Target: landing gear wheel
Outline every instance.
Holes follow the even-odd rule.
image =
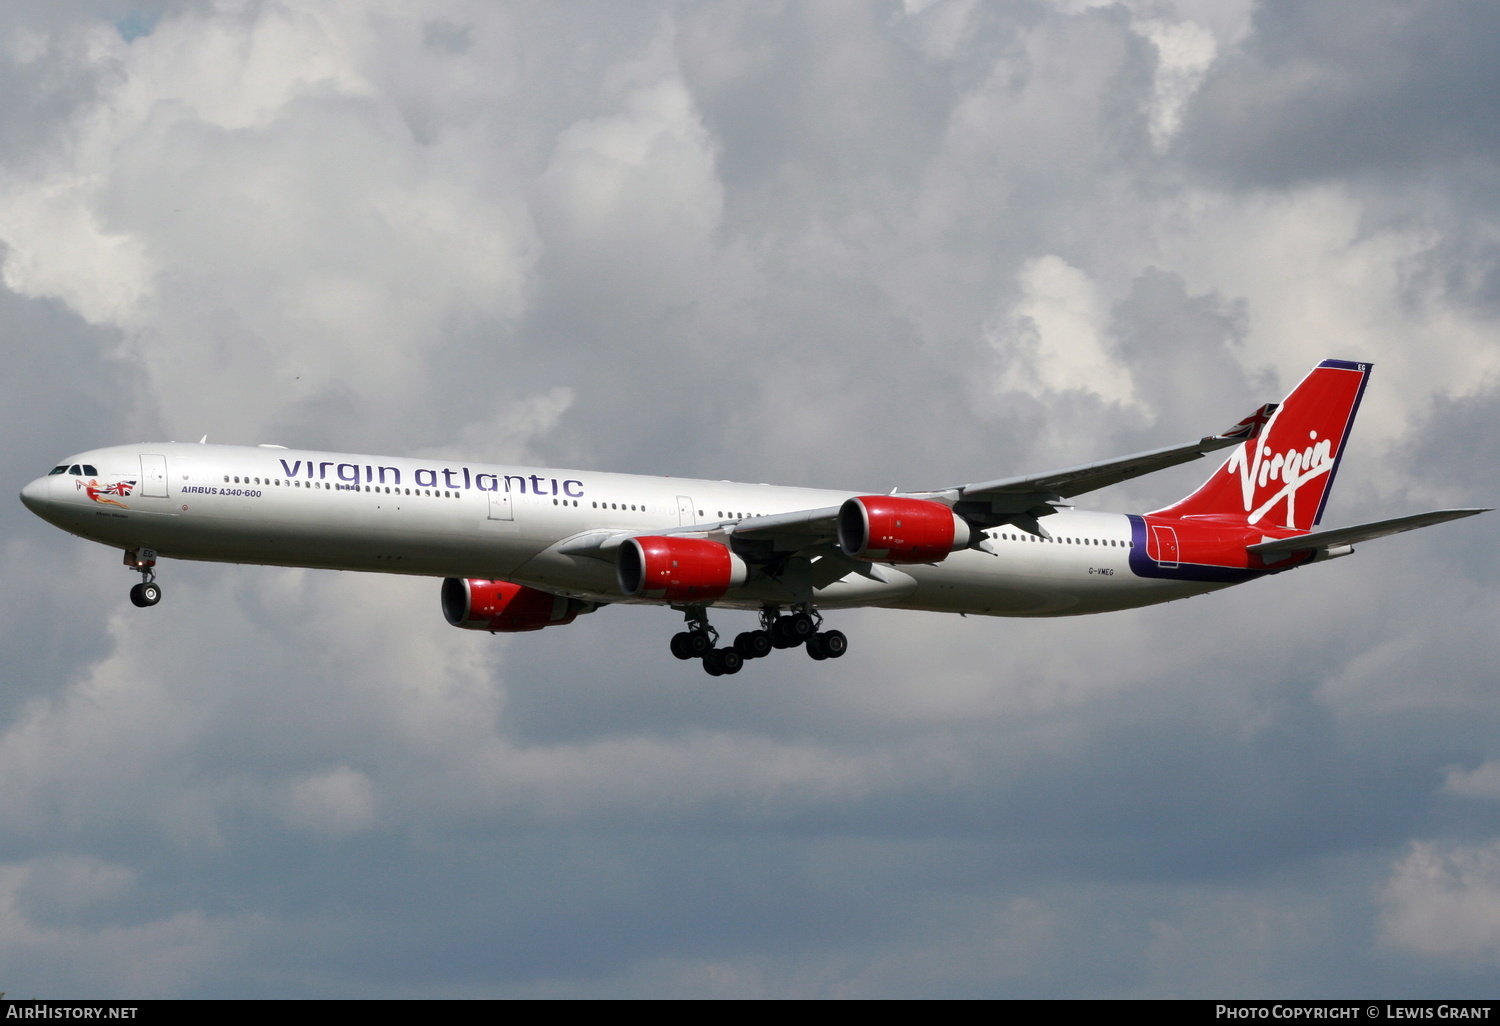
[[[725,672],[736,672],[742,661],[736,652],[736,661],[733,669],[726,669],[722,661],[712,658],[719,635],[709,622],[705,606],[673,606],[683,613],[688,628],[672,637],[670,645],[673,655],[684,660],[695,658],[704,660],[706,671],[715,676]]]
[[[734,648],[716,648],[710,650],[703,658],[703,665],[705,672],[712,676],[731,675],[739,672],[743,665],[743,657]]]
[[[805,642],[805,648],[809,656],[816,661],[822,661],[830,657],[825,650],[823,644],[823,636],[820,634],[815,634]]]
[[[843,632],[836,630],[830,630],[817,636],[820,640],[820,647],[828,658],[839,658],[848,651],[848,639]]]
[[[154,570],[157,560],[157,554],[155,550],[147,548],[125,550],[123,562],[126,567],[141,575],[141,582],[131,588],[129,593],[130,599],[135,606],[144,608],[156,605],[161,599],[162,593],[160,587],[154,583]]]
[[[803,643],[815,633],[815,626],[811,617],[803,613],[799,613],[778,618],[772,628],[773,642],[776,648],[793,648]]]
[[[763,630],[757,630],[739,634],[734,643],[734,648],[745,660],[764,657],[773,650],[773,641],[769,633]]]

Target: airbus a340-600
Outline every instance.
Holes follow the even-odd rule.
[[[1371,367],[1367,363],[1325,360],[1280,404],[1268,404],[1227,432],[1179,445],[1058,471],[922,491],[879,495],[765,485],[289,450],[280,447],[158,443],[107,447],[74,455],[23,488],[24,505],[63,530],[125,551],[125,564],[143,576],[129,597],[144,608],[161,600],[155,572],[158,557],[443,577],[440,606],[451,625],[490,632],[516,632],[563,625],[610,602],[666,605],[683,612],[688,627],[670,640],[674,656],[699,659],[710,675],[730,674],[777,648],[803,647],[814,659],[837,658],[848,648],[843,632],[822,629],[823,611],[865,606],[1005,616],[1062,616],[1125,609],[1196,595],[1352,552],[1358,542],[1483,512],[1455,508],[1332,530],[1317,530]],[[1171,506],[1144,515],[1073,511],[1068,498],[1232,447],[1228,460],[1197,491]],[[759,611],[762,625],[722,647],[707,615],[713,606]]]

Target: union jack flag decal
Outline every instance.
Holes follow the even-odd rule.
[[[1230,438],[1245,441],[1258,437],[1272,416],[1279,407],[1279,403],[1267,403],[1262,406],[1254,413],[1224,433],[1219,437],[1228,439]]]
[[[127,497],[137,484],[136,480],[125,480],[117,481],[107,485],[102,485],[95,479],[85,480],[75,478],[76,488],[85,491],[89,499],[95,502],[117,506],[124,508],[130,508],[125,504],[110,496]]]

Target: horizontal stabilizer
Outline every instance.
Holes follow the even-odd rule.
[[[1314,532],[1290,538],[1268,541],[1247,546],[1247,551],[1265,557],[1284,556],[1292,553],[1323,550],[1375,539],[1470,516],[1489,511],[1485,508],[1440,510],[1344,528]]]

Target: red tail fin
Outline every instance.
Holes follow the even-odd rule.
[[[1310,531],[1320,519],[1372,365],[1325,359],[1292,392],[1271,417],[1258,437],[1236,448],[1223,466],[1199,490],[1155,515],[1175,517],[1212,516],[1239,518],[1251,525],[1278,526],[1300,531]]]

